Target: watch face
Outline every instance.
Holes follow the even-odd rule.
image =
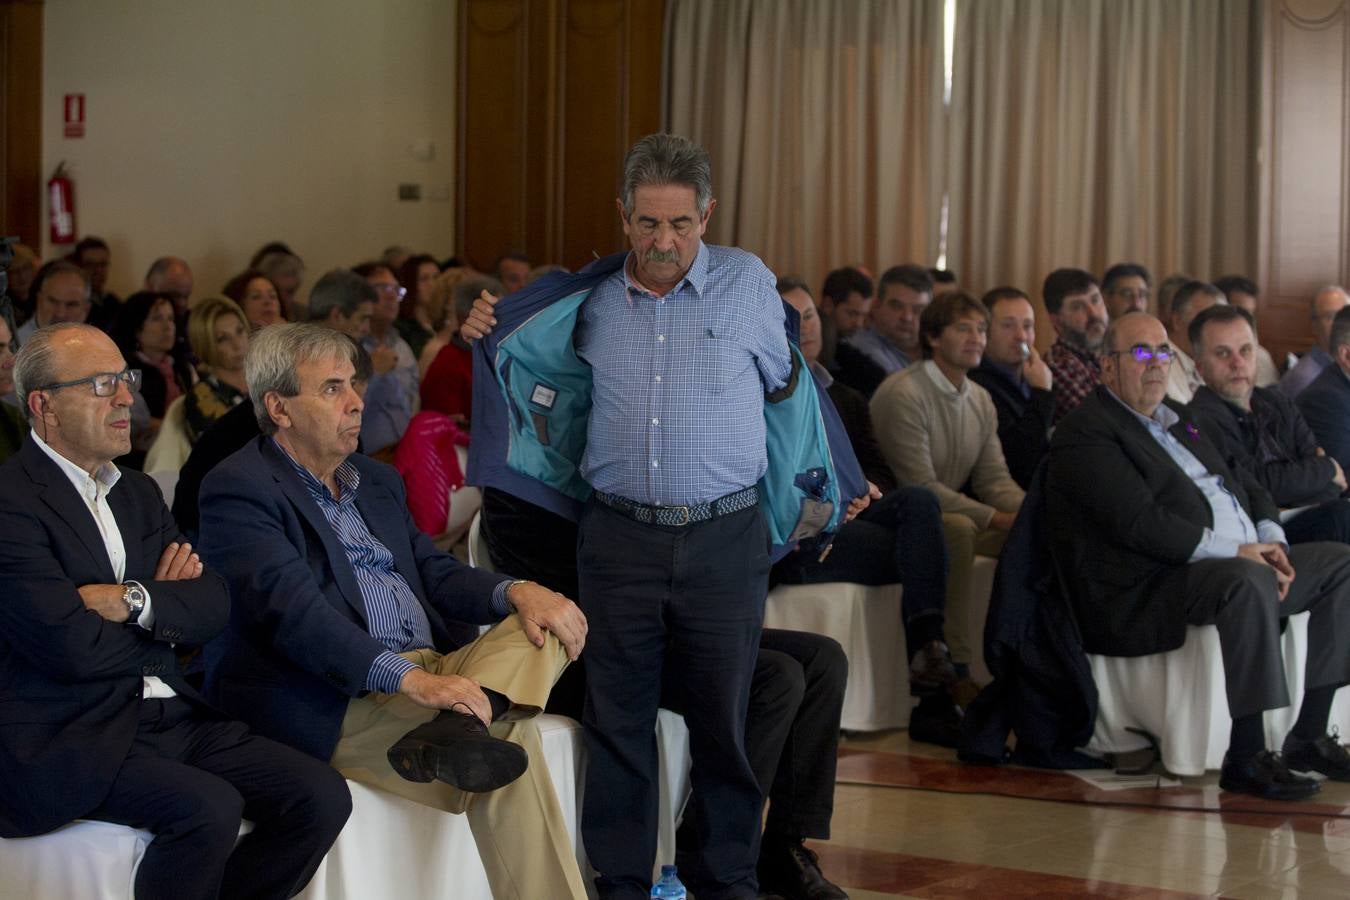
[[[142,588],[136,585],[127,585],[124,594],[124,600],[128,606],[134,611],[140,611],[144,607],[146,600],[146,593]]]

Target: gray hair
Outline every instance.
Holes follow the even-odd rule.
[[[624,159],[622,192],[621,196],[625,217],[632,217],[635,189],[640,186],[676,185],[691,186],[695,190],[697,211],[700,217],[706,214],[712,198],[710,158],[704,149],[686,138],[669,134],[659,133],[643,137],[629,150]]]
[[[343,316],[349,317],[355,313],[360,304],[368,302],[374,304],[378,298],[375,288],[362,277],[348,269],[334,269],[322,276],[312,288],[308,303],[308,318],[310,322],[325,320],[333,309],[339,310]]]
[[[275,251],[267,254],[262,257],[255,268],[264,275],[275,282],[278,277],[289,277],[303,278],[304,266],[299,257],[289,253],[279,251]]]
[[[23,343],[16,357],[12,372],[15,395],[22,407],[25,418],[32,419],[28,406],[28,396],[34,391],[63,380],[56,369],[54,339],[59,333],[72,330],[84,330],[102,335],[102,330],[83,323],[63,322],[39,328]]]
[[[467,278],[456,285],[453,290],[453,304],[455,312],[461,322],[468,316],[472,309],[474,301],[485,290],[499,298],[505,293],[505,288],[501,281],[496,278],[484,275]]]
[[[273,435],[279,430],[266,409],[265,396],[272,391],[286,398],[297,396],[300,391],[298,367],[304,363],[339,358],[358,365],[356,344],[345,335],[326,327],[310,323],[272,324],[253,335],[245,362],[245,376],[259,428],[264,435]]]

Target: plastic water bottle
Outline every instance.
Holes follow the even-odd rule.
[[[661,877],[652,888],[650,895],[651,900],[687,900],[687,893],[684,886],[677,877],[677,867],[673,865],[663,865],[661,871]]]

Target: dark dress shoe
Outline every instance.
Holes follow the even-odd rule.
[[[1314,771],[1336,781],[1350,781],[1350,754],[1339,741],[1338,734],[1324,735],[1314,740],[1301,739],[1291,733],[1285,740],[1283,750],[1284,760],[1289,769],[1303,772]]]
[[[952,662],[949,650],[946,644],[938,640],[932,640],[921,647],[914,655],[911,661],[909,674],[912,693],[921,694],[931,693],[948,687],[958,680],[957,672]]]
[[[944,694],[924,698],[912,711],[908,728],[910,740],[933,744],[954,749],[959,747],[961,736],[962,711]]]
[[[1267,751],[1262,751],[1254,756],[1236,761],[1226,755],[1221,769],[1220,786],[1225,791],[1243,793],[1271,800],[1292,801],[1306,799],[1316,794],[1321,789],[1316,780],[1292,773],[1280,755]]]
[[[758,864],[758,875],[761,893],[780,895],[787,900],[848,900],[848,894],[826,879],[819,867],[817,854],[804,846],[800,841],[770,840],[762,847]]]
[[[423,783],[437,779],[468,792],[480,793],[495,790],[517,779],[528,767],[528,754],[520,745],[493,737],[475,715],[442,710],[434,719],[415,728],[388,749],[388,759],[395,771],[406,780]]]

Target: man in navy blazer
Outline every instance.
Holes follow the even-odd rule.
[[[1345,307],[1334,316],[1329,343],[1332,361],[1295,400],[1325,453],[1336,460],[1344,471],[1350,471],[1350,373],[1350,328],[1350,307]]]
[[[350,813],[350,795],[340,777],[291,749],[256,736],[210,707],[182,676],[174,649],[202,644],[224,628],[229,604],[225,584],[184,544],[153,480],[110,462],[130,449],[129,415],[138,378],[106,335],[88,325],[64,324],[38,330],[21,351],[13,375],[32,429],[31,438],[0,472],[0,711],[0,837],[42,834],[77,818],[99,819],[147,829],[155,835],[137,869],[136,898],[291,897],[307,883]],[[235,845],[242,816],[254,821],[254,830]]]
[[[355,347],[342,335],[321,326],[295,324],[265,328],[251,345],[245,371],[262,435],[215,468],[202,484],[200,533],[203,556],[225,574],[233,597],[229,628],[207,650],[208,694],[264,734],[330,763],[346,777],[449,812],[467,811],[495,897],[583,896],[585,892],[565,824],[542,758],[538,730],[528,716],[542,707],[555,680],[585,642],[586,621],[573,602],[538,585],[474,569],[439,551],[411,520],[401,479],[394,469],[355,452],[363,404],[355,389]],[[467,643],[462,622],[497,626]]]

